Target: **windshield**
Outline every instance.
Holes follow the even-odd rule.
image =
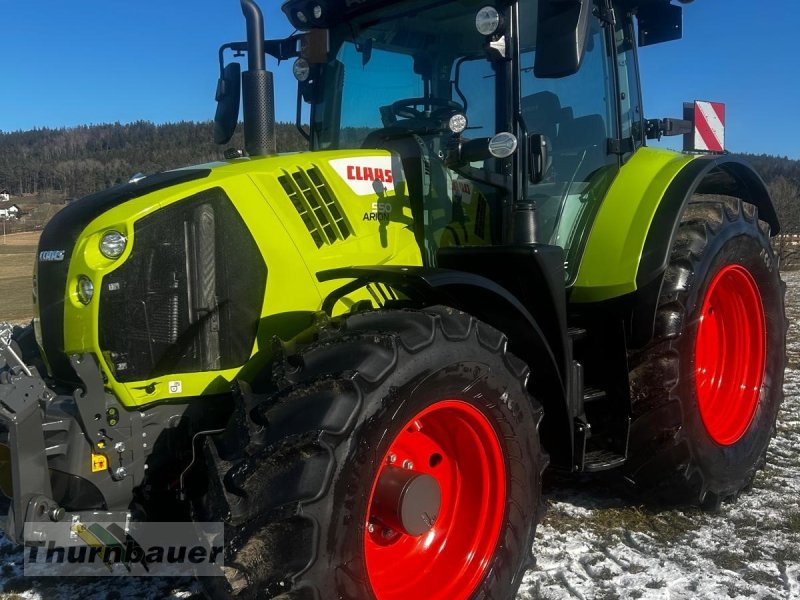
[[[398,3],[332,30],[332,60],[323,68],[322,79],[323,91],[313,113],[312,130],[316,148],[325,149],[362,147],[370,132],[399,125],[420,134],[432,133],[436,129],[446,128],[447,122],[455,112],[466,112],[470,126],[469,137],[490,136],[495,133],[495,78],[485,53],[486,39],[476,31],[474,21],[477,10],[484,4],[480,1],[452,2],[433,4],[429,1]],[[470,76],[460,78],[464,85],[455,85],[462,67],[471,71]]]

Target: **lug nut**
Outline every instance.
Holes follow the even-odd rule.
[[[375,528],[374,524],[370,523],[367,525],[367,529],[369,533],[374,533],[375,529]]]
[[[414,466],[414,464],[413,462],[409,460],[405,460],[403,463],[403,468],[408,470],[412,470]]]
[[[390,454],[388,457],[388,462],[389,464],[393,464],[396,462],[397,458],[395,454]]]

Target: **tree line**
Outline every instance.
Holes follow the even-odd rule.
[[[184,122],[158,125],[148,122],[140,121],[129,124],[104,124],[55,129],[46,128],[0,134],[0,191],[7,189],[13,196],[30,195],[51,200],[74,198],[126,181],[137,172],[149,173],[222,159],[224,148],[213,143],[213,122]],[[769,185],[785,233],[800,233],[800,161],[765,155],[745,155]],[[297,151],[307,148],[307,143],[292,123],[279,123],[276,127],[278,150],[282,152]],[[226,147],[244,148],[240,126],[235,136]]]
[[[766,155],[744,155],[744,158],[752,164],[765,180],[770,190],[782,228],[782,234],[800,234],[800,161],[786,158]]]
[[[107,124],[55,129],[44,128],[10,133],[0,132],[0,190],[7,189],[13,196],[34,195],[55,198],[73,198],[82,196],[128,180],[137,173],[151,173],[220,159],[226,147],[244,148],[240,126],[228,146],[219,146],[213,143],[213,123],[182,122],[158,125],[148,122],[140,121],[129,124]],[[305,147],[306,143],[293,124],[279,123],[276,128],[279,151],[296,151]]]

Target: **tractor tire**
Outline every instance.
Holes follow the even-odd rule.
[[[769,226],[759,220],[756,208],[733,197],[696,195],[690,202],[680,223],[660,297],[652,344],[630,354],[632,418],[627,476],[654,500],[697,504],[715,511],[723,501],[733,500],[751,484],[758,469],[764,467],[768,445],[775,431],[776,416],[783,399],[786,321],[784,307],[784,286],[779,274],[779,262],[770,245]]]
[[[515,595],[525,571],[533,565],[532,544],[541,509],[541,482],[547,460],[540,447],[538,429],[542,411],[527,392],[528,367],[506,351],[506,336],[465,314],[442,306],[421,310],[381,310],[355,314],[319,324],[305,342],[277,361],[275,378],[281,390],[244,412],[247,423],[234,426],[234,437],[249,439],[239,459],[225,459],[227,441],[205,444],[211,480],[201,517],[225,520],[225,577],[212,580],[213,597],[230,599],[423,600],[511,599]]]

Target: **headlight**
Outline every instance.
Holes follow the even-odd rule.
[[[94,287],[92,282],[86,275],[81,275],[78,280],[77,289],[78,300],[85,305],[89,305],[94,293]]]
[[[310,75],[310,65],[308,61],[302,58],[298,58],[295,62],[293,66],[293,73],[296,79],[300,82],[304,82],[308,80]]]
[[[103,235],[100,244],[100,252],[106,257],[110,259],[118,259],[123,253],[127,244],[127,238],[122,234],[116,231],[110,231]]]
[[[492,6],[485,6],[477,12],[475,23],[479,33],[485,36],[490,36],[499,30],[501,26],[501,17],[497,9]]]
[[[467,127],[468,122],[466,116],[460,113],[457,113],[451,117],[449,121],[448,126],[451,132],[458,134],[463,132]]]

